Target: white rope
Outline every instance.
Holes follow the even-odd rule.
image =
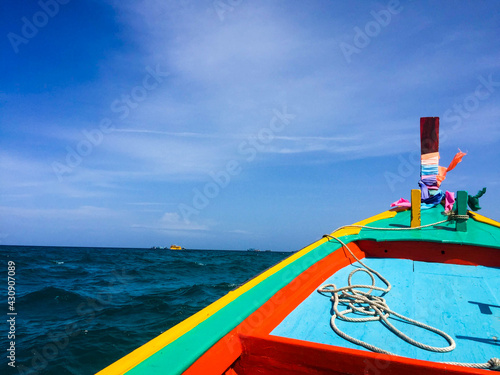
[[[335,321],[338,318],[345,321],[354,322],[380,321],[400,338],[413,345],[426,350],[443,353],[453,351],[456,346],[455,341],[446,333],[438,329],[402,315],[390,309],[382,296],[370,295],[373,290],[381,291],[383,296],[390,291],[392,287],[388,280],[375,270],[369,267],[359,260],[343,241],[332,235],[324,236],[338,241],[353,257],[360,264],[364,267],[353,270],[348,277],[348,286],[339,288],[334,284],[326,284],[317,289],[319,293],[330,293],[334,311],[330,321],[332,329],[341,337],[353,343],[364,347],[375,352],[391,355],[395,354],[350,336],[343,332],[336,326]],[[421,343],[406,335],[388,321],[391,314],[412,324],[435,333],[443,337],[448,343],[448,347],[435,347]],[[347,227],[352,227],[376,230],[408,230],[419,229],[440,224],[452,219],[465,219],[464,215],[449,215],[448,219],[435,223],[409,228],[380,228],[354,224],[342,226],[332,233]],[[486,363],[474,363],[442,362],[448,364],[483,369],[500,370],[500,359],[492,358]],[[352,277],[356,272],[364,272],[368,274],[372,281],[371,285],[352,285],[351,281]],[[385,284],[386,288],[376,287],[374,274]],[[346,315],[357,313],[363,317],[352,318]],[[338,304],[343,304],[347,309],[339,311]],[[359,289],[368,289],[367,293]]]

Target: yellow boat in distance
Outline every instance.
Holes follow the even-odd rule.
[[[171,245],[170,248],[170,250],[182,250],[185,249],[180,246],[176,245]]]

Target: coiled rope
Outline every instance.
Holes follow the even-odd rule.
[[[347,245],[340,239],[332,235],[323,236],[338,241],[353,257],[363,268],[354,269],[348,276],[348,286],[339,288],[334,284],[326,284],[317,289],[320,294],[330,293],[334,311],[330,321],[332,329],[341,337],[353,343],[364,347],[372,351],[385,354],[396,355],[390,352],[350,336],[343,332],[336,326],[335,321],[338,318],[345,321],[354,322],[380,321],[396,335],[407,342],[415,346],[426,350],[443,353],[455,350],[456,344],[452,337],[438,329],[400,314],[390,309],[383,296],[390,291],[392,287],[389,281],[378,272],[369,267],[356,257]],[[421,343],[406,335],[395,327],[388,319],[391,314],[412,324],[442,336],[448,343],[448,347],[435,347]],[[449,214],[447,219],[439,222],[410,228],[380,228],[354,224],[340,227],[332,233],[348,227],[362,228],[376,230],[413,230],[437,225],[451,220],[462,219],[468,219],[468,215],[461,215]],[[500,370],[500,358],[491,358],[487,363],[474,363],[442,362],[442,363],[480,369]],[[364,272],[368,274],[372,281],[371,285],[352,285],[351,281],[352,277],[356,272]],[[374,274],[385,284],[386,288],[375,286],[375,281]],[[377,296],[370,294],[374,289],[383,292],[382,296]],[[364,316],[355,319],[346,315],[358,313]],[[338,304],[343,304],[347,309],[339,311]],[[367,293],[359,289],[368,289]]]

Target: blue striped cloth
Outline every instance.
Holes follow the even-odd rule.
[[[436,175],[439,173],[438,166],[439,165],[421,165],[421,176],[430,175]]]

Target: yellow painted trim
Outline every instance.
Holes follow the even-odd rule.
[[[386,219],[394,217],[398,213],[395,211],[386,211],[379,214],[358,222],[353,225],[366,225],[379,220]],[[362,228],[352,227],[348,227],[336,231],[330,234],[337,237],[359,234]]]
[[[220,310],[240,296],[250,290],[261,282],[284,268],[322,244],[328,241],[328,238],[322,238],[299,251],[241,286],[235,290],[230,292],[203,309],[135,350],[97,373],[96,375],[109,375],[124,374],[186,333]],[[396,212],[387,211],[356,223],[356,225],[365,225],[377,220],[394,217]],[[335,236],[342,236],[350,234],[357,234],[362,228],[349,228],[335,232]]]
[[[481,215],[475,212],[468,211],[469,215],[471,215],[473,219],[479,222],[485,223],[500,228],[500,222],[498,222],[496,221]]]

